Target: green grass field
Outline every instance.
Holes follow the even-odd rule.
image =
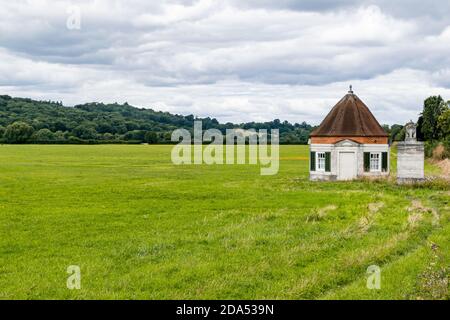
[[[0,299],[326,299],[448,299],[448,265],[450,260],[449,185],[439,181],[420,186],[398,186],[390,181],[369,181],[320,183],[308,181],[308,146],[281,146],[280,174],[261,177],[259,167],[254,165],[174,166],[170,160],[171,146],[120,145],[80,146],[21,146],[1,145],[0,153]],[[366,268],[374,264],[381,268],[381,290],[366,289]],[[68,265],[78,265],[81,269],[81,290],[69,290],[66,286]],[[427,172],[437,174],[437,169],[427,164]]]

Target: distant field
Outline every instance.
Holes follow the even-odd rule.
[[[21,146],[1,145],[0,152],[0,299],[123,299],[303,299],[356,298],[393,299],[448,298],[448,270],[450,258],[449,186],[438,181],[419,188],[397,186],[391,182],[343,182],[321,183],[308,181],[308,146],[281,146],[280,173],[275,176],[261,176],[258,165],[173,166],[170,160],[171,146],[122,145],[100,146]],[[366,289],[366,268],[374,264],[381,267],[381,290]],[[68,265],[79,265],[81,269],[81,290],[66,289],[67,270]],[[427,164],[427,173],[438,174],[437,169]]]

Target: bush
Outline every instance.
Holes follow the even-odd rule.
[[[442,142],[438,141],[426,141],[424,145],[425,149],[425,155],[427,158],[431,158],[435,160],[442,160],[448,158],[450,158],[450,137],[445,138]]]
[[[437,141],[425,141],[424,145],[425,153],[425,157],[430,158],[433,156],[433,150],[437,147],[438,143]]]
[[[450,135],[446,137],[442,142],[442,144],[445,150],[444,153],[444,157],[446,158],[450,158]]]
[[[432,158],[435,160],[443,160],[445,157],[445,149],[442,143],[440,143],[433,149],[432,154]]]

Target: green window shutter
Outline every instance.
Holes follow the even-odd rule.
[[[316,171],[315,159],[316,157],[316,152],[310,152],[310,171]]]
[[[387,172],[388,168],[388,154],[387,152],[383,152],[382,155],[382,170],[383,172]]]
[[[325,152],[325,170],[326,172],[330,172],[331,170],[331,152]]]
[[[364,152],[364,170],[365,172],[369,172],[370,170],[370,152]]]

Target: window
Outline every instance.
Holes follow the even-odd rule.
[[[370,153],[370,171],[380,171],[380,154],[378,153]]]
[[[317,171],[325,171],[325,152],[318,152],[317,155]]]

